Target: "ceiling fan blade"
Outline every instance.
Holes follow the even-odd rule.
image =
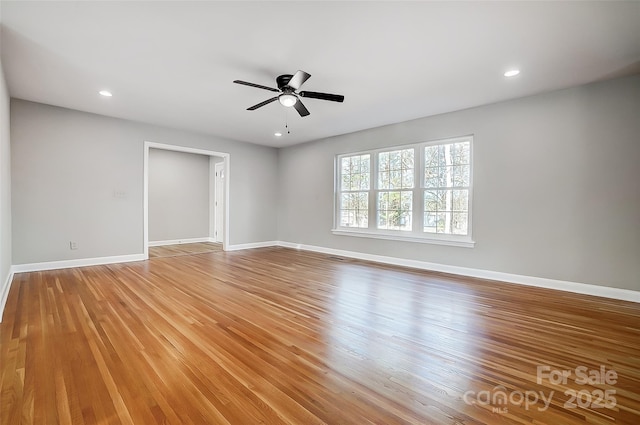
[[[273,102],[278,99],[278,96],[277,96],[275,97],[274,97],[262,102],[248,108],[246,109],[249,110],[255,110],[272,102]]]
[[[306,91],[302,91],[298,93],[302,97],[306,97],[311,98],[331,101],[338,102],[344,102],[344,96],[340,95],[324,93]]]
[[[304,117],[310,115],[310,113],[307,109],[302,103],[300,99],[298,99],[298,101],[293,105],[301,117]]]
[[[299,89],[311,76],[311,75],[303,71],[299,70],[292,77],[287,85],[295,90],[299,90]]]
[[[240,80],[234,80],[233,83],[249,86],[259,88],[275,92],[280,92],[280,90],[278,89],[265,86],[253,83],[247,82]]]

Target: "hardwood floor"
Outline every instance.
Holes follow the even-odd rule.
[[[222,252],[222,243],[200,242],[198,243],[189,243],[149,247],[149,258],[168,257],[206,253],[209,252]]]
[[[142,262],[19,274],[15,276],[0,329],[0,416],[2,424],[432,424],[640,424],[640,304],[381,265],[280,248],[250,250],[153,259]],[[606,383],[594,381],[603,366]],[[581,382],[582,374],[592,375],[592,383]],[[561,371],[571,372],[562,383]]]

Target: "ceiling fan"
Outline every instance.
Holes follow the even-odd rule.
[[[302,103],[299,97],[304,97],[339,102],[344,102],[344,96],[340,95],[307,91],[298,91],[302,85],[312,76],[304,71],[299,70],[293,75],[287,74],[281,75],[276,78],[278,89],[244,81],[238,80],[232,81],[235,83],[249,86],[280,93],[279,95],[247,108],[247,110],[255,110],[277,100],[285,107],[294,107],[302,118],[311,114]]]

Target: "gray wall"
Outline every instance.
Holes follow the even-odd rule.
[[[209,234],[209,205],[211,189],[210,185],[209,156],[158,149],[150,149],[148,167],[148,189],[149,241],[166,241],[193,238],[207,238]]]
[[[278,222],[280,240],[331,248],[516,274],[640,290],[640,76],[634,76],[416,120],[331,138],[279,150],[279,174],[280,196]],[[474,249],[332,235],[334,155],[342,153],[457,136],[474,134],[473,238],[477,242]]]
[[[20,264],[143,253],[143,143],[148,141],[230,153],[230,245],[273,240],[277,238],[276,198],[277,194],[277,153],[275,149],[103,116],[30,102],[11,99],[11,123],[13,264]],[[78,241],[79,250],[69,250],[70,240]],[[125,198],[114,196],[115,192],[125,192]]]
[[[18,100],[11,101],[11,189],[7,166],[2,163],[1,250],[12,240],[9,227],[13,218],[13,264],[142,253],[143,144],[144,140],[231,153],[230,244],[276,240],[561,280],[640,290],[640,141],[640,75],[397,124],[278,150]],[[449,137],[474,133],[474,202],[473,229],[476,248],[462,248],[331,235],[334,155],[340,153]],[[8,151],[5,110],[0,108],[2,153]],[[6,275],[12,258],[2,255],[1,268]],[[77,240],[80,249],[69,251],[69,240]],[[115,191],[127,193],[125,198],[114,197]],[[0,93],[0,98],[6,106],[6,93]],[[12,217],[5,211],[11,205]]]
[[[11,166],[10,143],[10,100],[2,68],[2,64],[0,61],[0,320],[2,315],[5,290],[8,290],[8,278],[12,261],[11,242],[12,238],[11,231]]]

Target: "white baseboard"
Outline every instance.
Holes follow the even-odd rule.
[[[279,246],[280,241],[262,241],[264,242],[259,242],[240,244],[230,245],[226,247],[226,251],[235,251],[247,249],[262,248],[266,247]]]
[[[49,270],[99,265],[128,262],[139,261],[145,260],[145,254],[130,254],[132,255],[127,255],[104,257],[67,260],[35,263],[15,265],[12,268],[13,272],[17,273]]]
[[[310,251],[388,264],[447,273],[524,285],[557,290],[640,303],[640,291],[608,287],[582,283],[565,281],[479,269],[456,266],[385,256],[369,254],[310,245],[299,244],[282,241],[278,241],[277,246]]]
[[[163,246],[181,244],[191,243],[210,242],[215,243],[217,242],[214,238],[210,237],[201,237],[199,238],[191,238],[171,240],[155,241],[149,241],[148,246],[151,247]]]
[[[640,291],[636,291],[595,285],[500,272],[435,263],[349,251],[311,245],[299,244],[283,241],[266,241],[260,242],[231,245],[227,247],[227,251],[234,251],[275,246],[304,250],[375,262],[473,277],[570,292],[640,303]],[[47,262],[13,265],[4,283],[0,300],[0,323],[13,277],[15,273],[38,271],[137,261],[145,260],[144,254],[127,255]]]
[[[2,292],[0,295],[1,296],[0,301],[0,323],[2,322],[4,309],[7,301],[9,292],[14,274],[14,270],[10,269],[7,277],[2,288]]]

